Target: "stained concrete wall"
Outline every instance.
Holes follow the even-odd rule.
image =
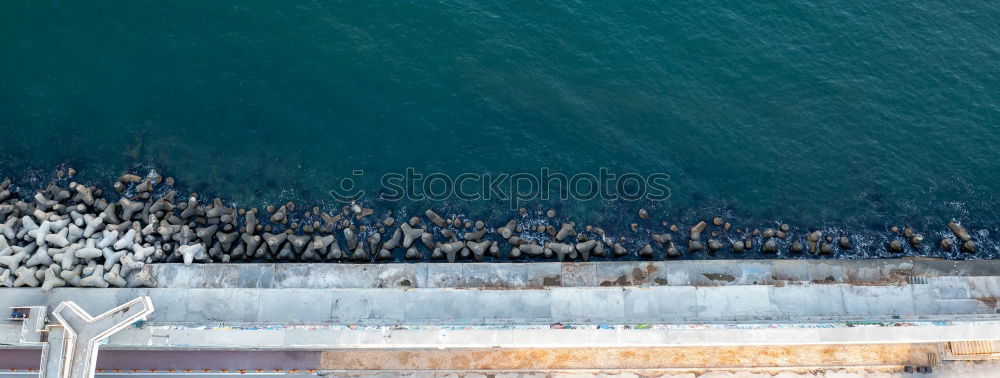
[[[1000,276],[1000,260],[957,261],[907,258],[879,260],[695,260],[645,262],[485,263],[351,264],[197,264],[188,266],[181,264],[155,264],[152,270],[161,288],[444,288],[532,288],[555,287],[642,286],[700,286],[763,285],[805,283],[882,284],[906,283],[914,277],[967,276]]]

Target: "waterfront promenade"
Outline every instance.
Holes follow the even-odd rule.
[[[35,288],[3,289],[0,306],[47,306],[49,311],[62,301],[73,300],[90,313],[99,313],[137,296],[149,295],[156,309],[145,322],[112,335],[102,350],[133,369],[181,369],[169,356],[198,351],[221,353],[272,351],[300,357],[274,361],[246,359],[190,360],[189,369],[335,371],[505,371],[620,370],[764,368],[786,370],[804,366],[876,368],[889,372],[909,366],[931,366],[956,359],[952,345],[980,348],[972,357],[991,358],[1000,335],[997,300],[1000,296],[1000,264],[990,261],[901,260],[767,261],[748,260],[602,263],[311,265],[303,264],[157,265],[154,270],[159,287],[126,289],[58,288],[46,294]],[[0,323],[0,340],[7,349],[29,353],[33,346],[18,344],[20,322]],[[122,359],[125,353],[155,353],[162,359]]]

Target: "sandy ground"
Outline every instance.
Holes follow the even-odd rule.
[[[655,369],[767,367],[814,367],[907,365],[916,366],[935,364],[939,349],[937,344],[884,344],[880,345],[819,345],[785,346],[633,348],[530,349],[464,350],[381,350],[359,351],[328,351],[323,353],[320,368],[340,370],[520,370],[601,369]]]
[[[994,378],[1000,370],[1000,361],[963,362],[957,361],[947,361],[933,367],[932,373],[906,373],[898,366],[888,366],[881,368],[847,368],[782,370],[774,369],[729,371],[723,370],[689,372],[645,370],[633,371],[540,371],[511,373],[495,372],[416,372],[410,371],[370,372],[325,371],[325,375],[331,377],[413,377],[500,378],[534,378],[538,377],[555,378],[586,377],[629,378],[652,377],[675,378],[728,378],[732,377],[747,378],[813,378],[870,377],[882,378],[911,377],[919,378],[928,377],[951,377]]]

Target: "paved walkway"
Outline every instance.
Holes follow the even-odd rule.
[[[755,285],[703,287],[686,286],[566,288],[507,290],[461,289],[101,289],[59,288],[46,295],[37,289],[5,289],[0,305],[53,305],[65,300],[74,300],[89,312],[99,313],[139,295],[150,295],[156,310],[141,328],[128,328],[111,337],[110,347],[132,348],[154,346],[158,348],[215,347],[235,348],[257,346],[262,348],[518,347],[758,344],[799,344],[904,342],[1000,339],[1000,322],[995,301],[1000,285],[1000,278],[968,277],[941,277],[919,284],[880,286],[857,286],[838,284],[813,284],[797,286],[773,286]],[[0,325],[0,343],[16,344],[19,322]]]
[[[89,313],[100,313],[141,295],[150,295],[156,310],[148,319],[150,323],[236,324],[243,323],[289,324],[299,323],[383,325],[414,324],[448,325],[585,323],[590,324],[653,324],[723,322],[834,322],[852,320],[913,320],[997,319],[996,298],[1000,298],[1000,277],[936,277],[923,283],[881,286],[862,286],[839,284],[711,286],[707,287],[685,286],[567,288],[563,287],[513,290],[469,289],[116,289],[57,288],[47,295],[38,289],[2,289],[0,306],[46,305],[51,309],[62,301],[73,300]]]

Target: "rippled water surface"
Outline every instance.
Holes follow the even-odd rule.
[[[60,163],[74,166],[85,180],[108,182],[128,167],[157,167],[190,189],[219,196],[246,207],[293,199],[335,207],[326,192],[357,169],[366,172],[357,185],[375,193],[379,175],[414,167],[423,172],[462,173],[536,172],[542,166],[564,173],[611,171],[670,174],[671,199],[664,202],[529,202],[531,209],[558,208],[566,217],[627,227],[639,207],[649,208],[655,219],[681,223],[725,213],[735,222],[754,225],[783,221],[804,227],[835,227],[881,231],[896,223],[939,231],[948,219],[960,219],[985,235],[998,232],[1000,171],[1000,2],[880,2],[845,0],[824,2],[492,1],[241,1],[2,2],[0,15],[0,173],[28,182],[46,180]],[[499,219],[507,217],[507,203],[445,201],[434,206]],[[366,203],[399,210],[427,204],[380,203],[370,194]]]

